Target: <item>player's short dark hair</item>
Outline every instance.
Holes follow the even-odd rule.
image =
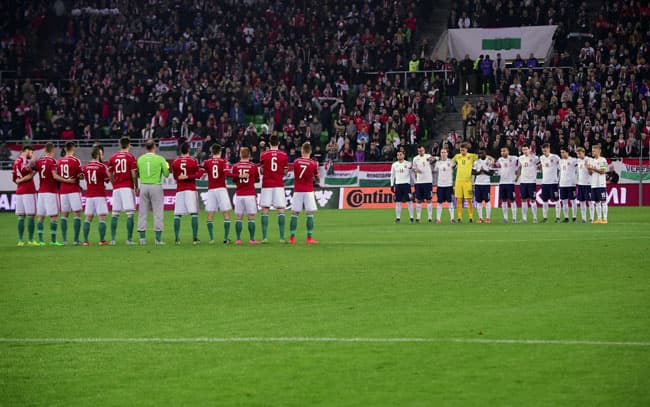
[[[550,144],[548,143],[544,143],[543,145],[542,143],[542,148],[550,148]]]
[[[101,147],[102,146],[94,146],[92,149],[91,153],[91,157],[94,159],[98,159],[100,154],[103,150]]]
[[[33,151],[33,147],[30,145],[23,145],[22,149],[20,150],[23,152],[28,150]]]
[[[269,141],[270,145],[274,147],[279,145],[279,138],[277,134],[274,134],[270,136]]]
[[[460,144],[459,148],[463,148],[469,150],[471,146],[472,145],[466,142],[464,142]]]
[[[301,149],[303,153],[307,153],[305,154],[311,153],[311,145],[309,142],[305,142],[304,144],[303,142]]]
[[[420,144],[418,144],[417,148],[420,149],[421,148],[425,148],[424,145]]]
[[[218,144],[213,144],[210,148],[211,153],[214,155],[216,155],[220,153],[221,151],[221,146]]]
[[[156,145],[155,141],[153,140],[147,140],[145,144],[145,149],[148,151],[152,151],[155,149]]]
[[[54,151],[54,144],[51,142],[49,142],[45,144],[45,151],[48,153],[50,153]]]
[[[185,142],[183,142],[180,147],[180,153],[183,154],[188,154],[190,150],[190,146],[189,143]]]
[[[248,147],[241,147],[240,150],[240,156],[242,159],[246,159],[250,157],[250,151]]]
[[[560,147],[560,151],[563,152],[561,151],[567,152],[569,151],[567,147]]]
[[[73,141],[69,141],[65,143],[65,147],[64,147],[66,152],[71,152],[76,146],[76,145]]]
[[[479,153],[487,153],[486,149],[482,148],[480,148],[479,151]]]
[[[130,137],[126,136],[122,136],[124,137],[121,137],[119,143],[120,143],[120,147],[123,149],[127,148],[130,144]]]

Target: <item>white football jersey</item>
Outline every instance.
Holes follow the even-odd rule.
[[[560,159],[558,155],[553,154],[549,154],[549,156],[542,155],[539,159],[542,167],[542,184],[558,184],[559,178],[558,180],[559,163]]]
[[[606,174],[601,174],[593,171],[591,175],[591,188],[606,188]],[[594,158],[591,158],[589,164],[593,167],[604,170],[607,170],[608,165],[607,160],[603,157],[599,157],[598,159]]]
[[[479,159],[474,162],[473,167],[474,171],[485,170],[492,170],[492,160],[488,158],[484,159]],[[475,176],[475,185],[490,185],[490,180],[491,176],[484,173]]]
[[[500,176],[499,184],[515,184],[516,174],[519,162],[518,158],[513,156],[509,156],[506,158],[501,157],[497,160],[496,167]]]
[[[416,179],[415,183],[433,183],[433,177],[431,164],[429,161],[432,155],[426,154],[422,156],[417,155],[413,159],[412,166],[414,170],[416,169],[420,171],[419,173],[416,173]]]
[[[411,176],[411,163],[405,160],[402,162],[397,161],[392,164],[391,171],[390,182],[392,186],[396,184],[410,184]]]
[[[539,160],[537,156],[532,154],[528,156],[524,155],[519,157],[519,162],[521,170],[520,183],[536,183],[537,175],[537,167]]]
[[[437,173],[437,187],[448,187],[453,186],[453,162],[450,158],[444,161],[440,160],[436,161],[434,169]]]
[[[591,175],[586,167],[590,160],[590,158],[586,157],[583,159],[577,159],[577,164],[578,172],[577,183],[578,185],[589,186],[591,185]]]
[[[571,157],[567,159],[560,159],[560,176],[559,187],[575,187],[577,182],[577,171],[578,159]]]

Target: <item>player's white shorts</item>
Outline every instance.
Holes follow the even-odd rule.
[[[86,216],[96,216],[94,215],[100,216],[107,215],[108,211],[107,202],[105,197],[89,197],[91,198],[86,198],[86,202],[85,213]]]
[[[198,196],[197,191],[187,190],[189,191],[183,191],[177,192],[175,198],[174,215],[198,214]]]
[[[270,208],[271,207],[283,209],[286,207],[286,199],[285,192],[283,187],[275,187],[271,188],[262,188],[261,192],[260,205],[262,207]]]
[[[127,213],[135,211],[135,199],[134,190],[127,187],[122,188],[114,189],[112,195],[112,213],[118,213],[125,212]]]
[[[236,215],[240,215],[244,214],[249,215],[255,215],[257,212],[257,207],[256,196],[249,195],[245,196],[240,196],[234,195],[234,210]]]
[[[81,198],[81,193],[77,192],[73,193],[60,194],[60,198],[61,212],[80,212],[83,208]]]
[[[317,211],[317,206],[316,204],[314,192],[294,192],[292,201],[291,210],[295,212],[301,212],[303,209],[308,212],[312,212]]]
[[[36,194],[21,194],[19,195],[15,195],[16,199],[15,210],[16,215],[36,215]]]
[[[54,216],[58,215],[59,210],[59,206],[58,197],[56,193],[38,193],[37,200],[37,216]]]
[[[226,212],[232,210],[232,205],[230,201],[229,195],[226,188],[215,188],[207,191],[205,206],[207,212],[217,212],[215,211]]]

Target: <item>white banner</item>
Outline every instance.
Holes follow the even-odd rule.
[[[518,53],[524,61],[529,58],[531,53],[538,59],[545,59],[551,48],[554,35],[557,25],[543,26],[518,27],[500,28],[448,29],[448,38],[449,56],[460,61],[468,54],[473,61],[481,55],[489,55],[492,60],[496,59],[497,52],[501,54],[503,60],[515,59]]]

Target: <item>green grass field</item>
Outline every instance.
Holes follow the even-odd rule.
[[[319,211],[316,216],[317,247],[304,245],[304,216],[300,220],[298,243],[294,247],[278,244],[275,216],[271,215],[271,243],[263,246],[186,245],[158,247],[149,246],[16,248],[15,216],[0,214],[0,288],[0,405],[103,406],[218,405],[265,406],[648,406],[650,393],[650,208],[610,208],[609,225],[572,224],[502,225],[496,213],[493,225],[392,224],[393,211]],[[166,217],[165,241],[173,242],[171,216]],[[184,241],[190,243],[189,218],[183,219]],[[208,240],[203,213],[200,238]],[[120,222],[120,242],[124,241],[124,221]],[[215,233],[220,237],[221,223],[215,222]],[[96,222],[90,238],[97,241]]]

